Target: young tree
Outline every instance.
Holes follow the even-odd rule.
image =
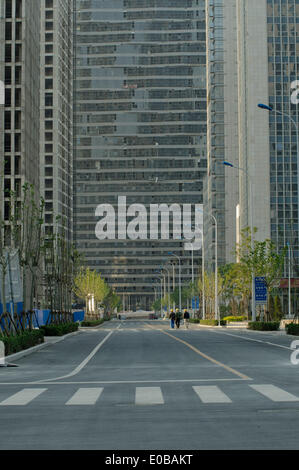
[[[269,297],[273,289],[276,285],[282,274],[284,266],[284,262],[287,251],[287,246],[279,253],[276,246],[269,238],[261,242],[257,241],[255,243],[255,247],[251,262],[254,267],[255,272],[257,276],[261,276],[265,278],[265,282],[267,287],[268,295],[268,301],[267,308],[269,312]]]
[[[33,184],[25,183],[22,188],[21,201],[18,201],[18,192],[10,191],[10,220],[12,239],[12,248],[17,249],[22,274],[24,310],[26,311],[33,306],[33,296],[36,289],[37,278],[40,267],[40,259],[43,241],[43,223],[44,201],[41,197],[38,203]]]
[[[207,319],[215,319],[215,272],[210,273],[206,271],[204,273],[204,281],[201,276],[197,282],[198,287],[198,291],[202,298],[203,293],[204,291],[205,297],[205,313]],[[219,301],[224,291],[224,279],[220,272],[218,272],[217,280],[217,284],[218,288],[217,290],[218,296]]]
[[[86,299],[86,304],[88,307],[89,299],[93,297],[95,303],[102,303],[106,297],[109,293],[109,288],[105,281],[101,278],[100,274],[87,268],[82,268],[80,272],[77,275],[74,280],[74,291],[77,296],[81,299]],[[87,307],[88,313],[95,314],[94,310],[89,312]]]
[[[243,296],[247,301],[247,289],[251,280],[252,272],[255,276],[264,277],[268,292],[268,303],[267,308],[269,312],[269,296],[272,290],[275,286],[283,271],[284,259],[288,248],[284,248],[279,254],[275,244],[269,239],[262,241],[254,241],[254,249],[251,248],[251,230],[247,227],[241,231],[241,240],[240,244],[237,244],[236,251],[238,262],[238,268],[236,268],[239,273],[238,281],[237,279],[235,284],[239,284],[240,292],[243,292]],[[240,286],[240,279],[242,279],[242,282]],[[251,297],[253,295],[250,288]],[[254,232],[258,231],[255,227]]]
[[[281,302],[280,296],[278,295],[276,295],[274,299],[274,313],[272,318],[276,321],[280,321],[282,319],[283,315],[282,307]]]
[[[4,168],[1,168],[0,177],[0,196],[1,194],[0,201],[0,250],[1,280],[1,299],[3,307],[3,314],[6,310],[6,301],[5,282],[5,278],[7,273],[8,265],[8,260],[6,247],[5,234],[5,230],[4,207],[4,195],[5,197],[4,188]]]
[[[161,310],[161,299],[159,298],[160,299],[156,299],[151,306],[152,310],[154,310],[156,312],[160,312]]]
[[[103,304],[105,308],[105,314],[110,313],[110,314],[114,312],[116,308],[118,310],[121,306],[121,299],[115,292],[112,288],[109,288],[109,291],[103,301]]]
[[[247,264],[240,263],[230,264],[230,268],[226,274],[226,278],[227,292],[229,292],[232,298],[236,298],[240,300],[245,311],[240,313],[246,313],[248,318],[249,313],[249,301],[251,294],[251,273],[250,269]]]
[[[181,288],[181,299],[182,307],[183,309],[183,305],[186,304],[187,301],[190,296],[190,288],[185,286]],[[179,287],[177,286],[174,291],[170,294],[170,304],[172,305],[174,302],[176,305],[178,309],[179,307]],[[169,307],[168,306],[168,299],[167,301],[167,305],[165,302],[165,306]],[[165,298],[167,298],[166,295]]]

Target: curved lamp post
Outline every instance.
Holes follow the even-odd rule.
[[[179,263],[179,307],[180,313],[182,308],[181,297],[181,264],[180,257],[172,252],[168,252],[168,255],[172,256],[177,258]]]
[[[163,317],[162,312],[163,314],[162,310],[162,306],[163,292],[163,276],[159,276],[157,273],[157,277],[160,279],[161,285],[161,300],[160,304],[161,302],[160,310],[161,318]],[[155,270],[155,272],[161,274],[159,270]]]
[[[244,172],[247,176],[249,181],[250,195],[250,218],[251,240],[251,248],[253,254],[254,248],[254,239],[253,218],[253,198],[252,179],[248,172],[244,169],[234,165],[231,163],[227,161],[223,161],[224,165],[238,170]],[[255,277],[254,270],[252,270],[252,276],[251,274],[252,280],[252,321],[256,321],[256,312],[255,291]]]
[[[218,226],[217,221],[214,215],[210,214],[207,214],[214,220],[215,226],[215,319],[218,319],[218,325],[220,325],[220,317],[218,311]],[[199,211],[203,213],[204,212],[200,209],[196,209]]]
[[[205,299],[204,286],[205,288],[204,279],[204,245],[203,230],[201,229],[196,225],[196,228],[199,229],[200,232],[202,237],[202,283],[203,287],[202,294],[202,318],[205,319]],[[192,246],[192,286],[194,282],[194,273],[193,254],[193,243]],[[193,228],[193,226],[188,224],[189,227]],[[193,307],[192,310],[193,312]]]
[[[164,267],[166,266],[160,266],[161,270],[164,269],[167,271],[168,279],[168,310],[170,313],[170,274],[168,268]]]

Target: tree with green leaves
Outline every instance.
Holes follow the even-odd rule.
[[[103,301],[103,303],[105,310],[105,314],[110,313],[110,314],[114,312],[116,309],[118,312],[121,307],[122,303],[120,296],[116,294],[116,292],[111,288],[110,287],[109,292],[106,296]]]
[[[257,276],[264,277],[268,293],[268,303],[267,308],[269,312],[269,296],[274,288],[277,284],[282,275],[284,266],[284,262],[287,251],[287,246],[279,253],[275,244],[271,239],[267,239],[261,242],[256,241],[254,251],[251,262],[254,267],[255,272]]]
[[[281,300],[279,295],[275,295],[274,302],[274,311],[273,316],[269,317],[272,318],[273,318],[274,321],[280,321],[283,317],[283,313],[282,309]]]
[[[246,264],[238,263],[234,263],[230,265],[230,269],[226,272],[225,277],[225,283],[227,287],[227,291],[226,291],[231,298],[238,299],[239,303],[241,303],[244,311],[240,313],[244,314],[249,315],[249,302],[251,295],[251,272]]]
[[[203,298],[203,291],[205,296],[205,313],[206,319],[215,319],[215,272],[210,272],[204,271],[204,280],[202,277],[198,278],[197,285],[197,291]],[[217,282],[218,290],[217,289],[219,302],[224,291],[225,284],[224,283],[224,278],[218,270]]]
[[[190,297],[190,287],[188,286],[183,286],[181,289],[181,297],[182,307],[183,309],[183,305],[185,305]],[[170,296],[170,304],[171,306],[174,302],[177,307],[180,305],[179,304],[179,287],[177,286]],[[168,302],[164,305],[168,307]]]
[[[287,248],[285,248],[279,253],[275,243],[269,239],[262,241],[255,240],[253,251],[251,245],[251,231],[248,226],[241,231],[241,241],[236,247],[236,254],[238,263],[236,263],[235,272],[235,293],[239,291],[242,295],[244,301],[250,298],[253,294],[251,291],[251,277],[253,272],[256,277],[264,277],[268,292],[268,300],[271,292],[277,283],[282,274],[284,265],[284,261],[287,250]],[[254,228],[254,232],[256,232],[257,228]],[[269,302],[267,308],[269,312]]]
[[[88,268],[82,268],[75,278],[74,281],[74,293],[81,299],[85,299],[86,301],[87,313],[92,316],[96,314],[94,309],[93,311],[88,311],[89,299],[93,298],[95,305],[98,303],[103,303],[106,297],[110,291],[109,287],[99,273],[95,271]]]
[[[151,306],[152,310],[154,310],[156,312],[160,312],[161,310],[161,299],[159,298],[155,300]]]

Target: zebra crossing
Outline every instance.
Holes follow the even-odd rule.
[[[189,387],[190,396],[184,398],[186,400],[192,396],[198,398],[200,403],[208,405],[211,404],[232,404],[238,402],[238,398],[231,399],[227,393],[224,393],[219,386],[211,385],[198,385]],[[72,394],[67,400],[62,403],[58,400],[57,404],[69,406],[93,406],[101,402],[105,388],[103,387],[81,387]],[[270,400],[272,402],[299,402],[299,397],[281,388],[271,384],[245,384],[248,388],[261,398]],[[162,388],[158,386],[152,387],[148,386],[144,387],[135,387],[134,399],[132,395],[131,405],[142,406],[165,405],[168,401]],[[7,397],[0,402],[0,407],[13,406],[24,406],[32,404],[43,397],[45,398],[50,389],[46,388],[23,388],[23,389]]]

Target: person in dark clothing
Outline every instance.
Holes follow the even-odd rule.
[[[186,329],[189,327],[189,323],[190,315],[189,313],[185,308],[184,313],[184,322]]]
[[[174,309],[171,309],[169,317],[170,319],[170,324],[171,328],[174,328],[175,320],[175,314],[173,310]]]
[[[175,318],[175,322],[177,329],[180,327],[181,313],[178,308],[177,310],[176,308]]]

